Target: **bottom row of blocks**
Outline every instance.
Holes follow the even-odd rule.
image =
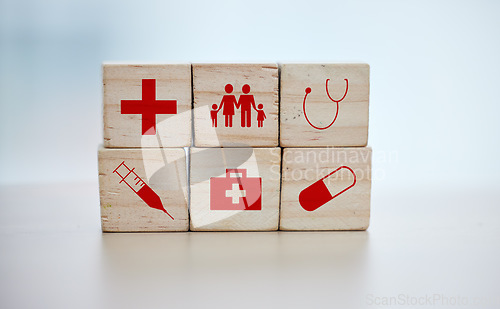
[[[349,148],[282,148],[241,148],[190,148],[189,172],[186,167],[186,151],[181,148],[152,148],[118,149],[100,148],[99,153],[99,174],[102,229],[106,232],[164,231],[249,231],[296,230],[366,230],[369,224],[371,176],[371,148],[367,147]]]

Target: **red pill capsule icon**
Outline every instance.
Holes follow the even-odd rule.
[[[317,209],[351,188],[356,184],[356,176],[353,170],[349,167],[345,166],[341,166],[335,170],[301,191],[299,195],[299,202],[303,209],[307,211],[313,211]],[[353,181],[346,187],[337,188],[338,184],[342,183],[344,179],[340,174],[346,172],[352,174]],[[332,186],[327,184],[330,177],[334,177],[337,176],[337,178],[329,181],[337,185]]]

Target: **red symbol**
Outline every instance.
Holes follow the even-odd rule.
[[[217,178],[213,176],[210,180],[210,210],[262,210],[261,195],[262,181],[260,177],[247,177],[247,169],[226,169],[226,177]],[[230,177],[236,173],[237,177]]]
[[[156,79],[142,79],[142,100],[121,100],[121,114],[142,114],[142,135],[156,135],[156,114],[177,114],[177,100],[156,100]]]
[[[135,168],[130,169],[128,166],[126,166],[124,161],[112,172],[117,174],[121,179],[119,183],[123,182],[143,200],[149,207],[154,208],[160,210],[164,212],[174,220],[174,219],[164,208],[160,198],[134,171]]]
[[[335,170],[301,191],[299,195],[299,202],[303,209],[307,211],[313,211],[317,209],[338,196],[353,187],[356,183],[356,176],[353,170],[349,167],[345,166],[341,166]],[[354,178],[353,183],[339,192],[335,193],[336,192],[332,193],[324,182],[327,178],[341,170],[342,169],[346,169],[351,172]]]
[[[330,124],[324,127],[318,127],[312,124],[307,116],[306,111],[306,99],[308,94],[311,93],[311,88],[309,87],[308,86],[305,90],[305,94],[303,102],[303,109],[306,120],[313,128],[320,130],[324,130],[328,128],[334,124],[337,118],[339,110],[339,103],[346,97],[348,90],[348,79],[344,79],[346,83],[346,87],[345,92],[343,96],[340,100],[336,100],[332,99],[329,93],[328,86],[329,79],[326,79],[326,92],[330,100],[336,103],[336,110],[334,118]]]
[[[233,86],[230,84],[226,84],[225,89],[227,94],[223,96],[220,105],[213,104],[210,113],[212,121],[212,127],[217,127],[217,115],[220,110],[223,109],[223,114],[225,117],[225,127],[233,127],[233,117],[235,114],[235,109],[240,109],[241,123],[241,127],[252,127],[251,118],[252,107],[257,113],[258,127],[263,127],[263,122],[266,118],[265,113],[263,110],[263,104],[259,104],[256,106],[254,95],[250,94],[250,86],[247,84],[243,85],[242,90],[243,94],[239,96],[238,101],[235,96],[236,95],[231,94],[233,91]]]

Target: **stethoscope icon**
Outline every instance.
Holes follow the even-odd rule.
[[[337,100],[332,99],[332,98],[329,93],[328,84],[328,83],[330,79],[326,79],[326,91],[328,98],[332,101],[336,103],[336,110],[334,118],[330,124],[324,127],[319,127],[312,124],[307,115],[306,110],[306,99],[308,94],[311,93],[311,88],[309,87],[308,86],[305,90],[305,94],[303,104],[303,110],[305,117],[306,121],[314,128],[319,130],[323,130],[327,129],[334,124],[337,118],[339,110],[339,103],[346,97],[348,90],[348,79],[344,79],[346,83],[346,87],[345,92],[341,99]]]

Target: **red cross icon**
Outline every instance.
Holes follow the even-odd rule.
[[[142,114],[142,135],[156,135],[156,114],[177,114],[177,100],[156,100],[156,79],[142,79],[142,100],[121,100],[121,114]]]

